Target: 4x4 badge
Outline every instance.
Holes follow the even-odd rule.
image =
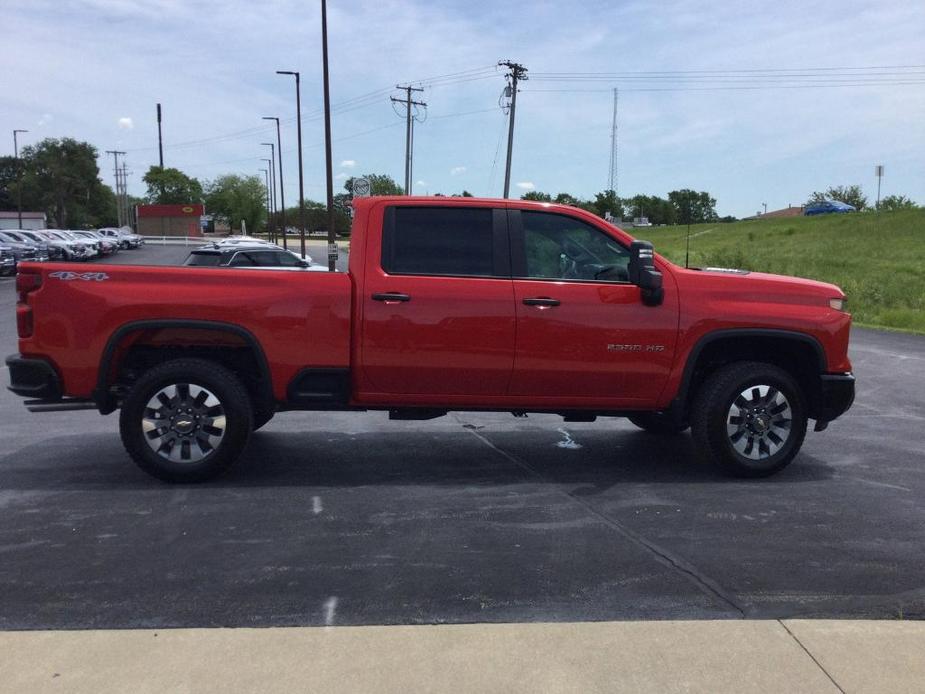
[[[92,272],[78,273],[70,271],[56,271],[49,274],[49,277],[68,281],[78,279],[85,281],[103,281],[109,279],[109,276],[103,272]]]

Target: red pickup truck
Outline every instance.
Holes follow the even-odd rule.
[[[847,353],[851,318],[839,287],[814,281],[739,271],[680,268],[654,253],[651,245],[580,209],[552,204],[469,198],[375,197],[355,200],[348,273],[198,267],[100,266],[92,270],[67,263],[21,264],[17,281],[19,354],[8,358],[12,391],[26,398],[30,410],[96,409],[104,415],[120,409],[120,435],[129,454],[146,472],[168,481],[201,481],[225,470],[239,457],[251,432],[284,410],[388,410],[392,419],[431,419],[458,410],[558,413],[568,422],[623,415],[644,430],[668,435],[691,428],[698,451],[729,473],[756,478],[784,468],[799,451],[810,418],[818,431],[851,407],[855,383]]]

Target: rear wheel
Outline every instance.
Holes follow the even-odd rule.
[[[741,477],[763,477],[776,473],[791,462],[801,447],[807,427],[807,410],[802,392],[792,376],[777,366],[759,362],[738,362],[722,368],[710,376],[699,390],[692,407],[692,433],[700,453],[728,474]]]
[[[671,417],[663,413],[655,412],[641,413],[629,416],[628,419],[635,425],[648,433],[662,435],[674,435],[679,434],[685,431],[689,428],[689,424],[685,423],[679,423]]]
[[[253,425],[252,407],[248,393],[235,375],[220,365],[201,359],[178,359],[161,364],[144,373],[134,385],[123,405],[120,415],[120,432],[124,446],[136,464],[151,475],[168,482],[195,482],[207,480],[224,472],[234,464],[246,444]]]

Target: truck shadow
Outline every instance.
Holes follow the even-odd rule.
[[[831,478],[834,472],[826,462],[803,452],[787,470],[765,480],[737,480],[724,477],[711,467],[698,461],[689,435],[663,438],[635,431],[584,430],[575,435],[580,447],[564,448],[557,446],[561,436],[548,430],[480,431],[475,435],[469,431],[423,430],[350,434],[339,432],[286,432],[262,431],[254,434],[239,463],[223,477],[194,487],[229,488],[288,486],[320,487],[389,486],[490,486],[534,483],[564,485],[575,496],[594,496],[618,485],[649,484],[772,485],[814,482]],[[167,486],[141,472],[127,456],[117,438],[107,433],[52,438],[0,458],[0,490],[26,490],[141,489]]]

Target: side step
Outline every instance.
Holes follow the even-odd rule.
[[[67,399],[50,401],[44,400],[27,400],[23,403],[29,411],[37,413],[63,411],[88,410],[98,410],[97,404],[91,400]]]

